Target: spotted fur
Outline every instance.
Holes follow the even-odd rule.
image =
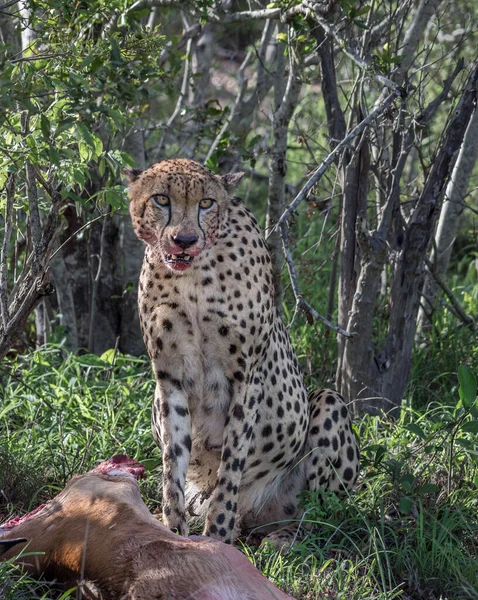
[[[188,515],[205,517],[204,533],[231,543],[240,529],[297,519],[300,515],[296,496],[303,490],[321,487],[337,491],[354,486],[359,471],[359,455],[347,408],[340,395],[329,389],[307,395],[299,365],[286,330],[275,309],[270,257],[255,216],[237,199],[230,197],[229,190],[241,176],[215,176],[197,162],[177,159],[158,163],[143,172],[129,171],[132,222],[137,234],[147,245],[139,287],[139,309],[143,336],[153,365],[156,387],[152,416],[153,435],[162,448],[163,466],[163,517],[166,525],[186,536]]]

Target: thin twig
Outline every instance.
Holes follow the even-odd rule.
[[[0,11],[2,11],[16,4],[18,0],[10,0],[10,1],[5,3],[5,4],[0,5]]]
[[[357,137],[375,120],[390,108],[396,98],[401,96],[401,92],[398,90],[392,92],[389,96],[358,124],[333,150],[322,162],[314,172],[292,202],[287,208],[281,216],[276,226],[277,230],[284,222],[288,220],[291,214],[302,200],[304,200],[308,193],[331,165],[342,151]]]
[[[30,62],[60,57],[67,56],[67,53],[55,53],[51,54],[47,54],[24,57],[14,59],[10,59],[9,62],[13,64],[23,62]]]
[[[299,288],[297,275],[289,246],[287,224],[283,223],[280,227],[280,233],[284,255],[286,260],[289,275],[296,302],[294,313],[290,325],[291,326],[294,322],[300,309],[304,313],[309,324],[315,319],[320,321],[333,330],[347,338],[354,337],[356,333],[351,333],[332,323],[327,319],[318,313],[303,297]]]
[[[347,55],[360,69],[365,71],[375,78],[379,82],[387,88],[400,95],[403,91],[397,84],[390,79],[386,77],[375,68],[373,64],[361,57],[359,53],[351,48],[343,38],[342,39],[337,30],[333,25],[329,24],[327,20],[316,12],[311,10],[310,15],[320,26],[325,31],[326,35],[334,39],[343,53]],[[310,8],[312,3],[308,2],[304,2],[302,6]]]

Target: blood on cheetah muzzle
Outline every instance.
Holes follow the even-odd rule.
[[[194,257],[186,253],[179,254],[166,254],[166,262],[174,269],[180,270],[184,270],[191,266],[193,261]]]

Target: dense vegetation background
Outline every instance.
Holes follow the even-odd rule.
[[[118,452],[128,452],[154,472],[142,489],[152,510],[161,502],[157,488],[159,456],[149,430],[152,383],[137,322],[136,287],[143,249],[131,230],[120,169],[128,164],[140,168],[175,155],[196,158],[217,172],[246,171],[238,193],[262,220],[274,258],[277,303],[287,321],[309,385],[336,385],[353,405],[363,453],[363,476],[357,492],[345,506],[329,498],[320,509],[316,498],[304,496],[307,518],[318,525],[286,558],[267,550],[244,549],[266,574],[298,598],[477,598],[477,456],[478,412],[476,406],[478,284],[476,158],[478,153],[477,62],[477,5],[471,0],[280,2],[129,0],[29,1],[0,4],[0,244],[0,518],[26,510],[55,494],[71,476]],[[59,598],[2,564],[0,568],[0,598]]]

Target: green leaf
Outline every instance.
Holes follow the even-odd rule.
[[[146,470],[147,471],[151,471],[155,469],[162,464],[162,462],[160,458],[145,458],[147,459],[141,458],[141,462],[144,466]]]
[[[55,131],[55,135],[57,136],[62,132],[70,128],[76,119],[72,118],[67,118],[62,120],[61,120],[57,126]]]
[[[211,170],[211,171],[216,172],[218,169],[219,164],[218,163],[218,157],[216,152],[214,152],[205,163],[205,166]]]
[[[87,354],[82,356],[78,358],[78,364],[88,366],[92,366],[105,367],[105,363],[101,360],[101,358],[95,355],[91,354]]]
[[[288,40],[288,37],[286,33],[278,33],[276,36],[276,41],[287,44]]]
[[[48,119],[43,113],[40,118],[40,125],[43,136],[46,140],[49,140],[51,132],[51,127],[49,119]]]
[[[404,425],[403,428],[413,433],[422,439],[425,439],[426,435],[422,429],[418,424],[414,423],[411,423]]]
[[[59,166],[61,158],[59,153],[58,152],[55,147],[51,146],[48,150],[49,155],[51,163]]]
[[[440,491],[440,487],[434,484],[428,483],[426,483],[418,488],[416,491],[417,494],[424,494],[437,493]]]
[[[460,428],[460,432],[478,433],[478,420],[470,420],[472,421],[467,421],[462,424]]]
[[[413,502],[410,498],[406,497],[402,497],[400,500],[399,506],[400,512],[403,514],[409,514],[413,506]]]
[[[100,357],[100,359],[112,365],[114,361],[115,356],[116,352],[113,348],[104,352]]]
[[[78,144],[80,159],[85,162],[88,162],[91,153],[90,148],[85,141],[81,140],[80,140]]]
[[[76,168],[73,172],[73,177],[76,182],[82,187],[84,186],[85,182],[85,177],[84,173],[80,170]]]
[[[103,150],[103,144],[102,140],[100,136],[94,133],[93,138],[93,142],[96,156],[99,157]]]
[[[461,437],[457,437],[456,439],[455,437],[455,444],[459,446],[469,452],[472,452],[476,454],[475,449],[475,443],[469,439]]]
[[[475,377],[470,369],[465,365],[460,365],[458,369],[458,379],[460,384],[459,393],[460,398],[464,407],[468,409],[474,404],[477,394],[477,383]]]
[[[366,5],[362,7],[355,12],[355,17],[360,16],[361,16],[368,13],[369,12],[371,7],[367,5]]]
[[[415,476],[411,473],[407,473],[402,477],[401,482],[403,490],[407,493],[411,491],[413,484],[415,480]]]

